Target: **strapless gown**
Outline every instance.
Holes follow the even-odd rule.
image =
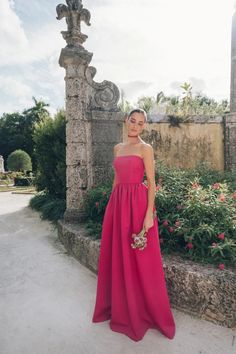
[[[141,232],[148,202],[148,189],[143,180],[145,168],[143,159],[137,155],[121,155],[115,157],[113,161],[113,167],[115,171],[117,183],[111,193],[104,213],[98,267],[96,298],[92,322],[102,322],[110,319],[109,326],[113,331],[122,333],[135,341],[141,340],[149,328],[155,328],[171,340],[175,334],[175,324],[168,296],[160,248],[157,215],[154,220],[154,224],[147,232],[147,245],[144,250],[134,249],[130,246],[134,241],[131,234]]]

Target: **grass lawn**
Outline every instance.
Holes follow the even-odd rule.
[[[17,194],[35,194],[36,192],[36,191],[35,187],[29,186],[25,187],[27,186],[22,187],[24,186],[0,186],[0,192],[7,192],[12,191],[12,193]]]

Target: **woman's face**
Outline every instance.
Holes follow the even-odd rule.
[[[133,135],[135,136],[141,133],[143,130],[145,126],[145,118],[143,114],[138,112],[135,112],[130,115],[132,116],[126,118],[126,123],[128,134],[129,135]]]

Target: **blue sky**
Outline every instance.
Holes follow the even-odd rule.
[[[143,95],[155,96],[161,90],[166,94],[181,94],[180,84],[186,81],[191,83],[195,92],[199,91],[218,100],[225,98],[229,99],[230,77],[231,21],[234,9],[234,0],[127,0],[84,0],[83,4],[91,13],[91,27],[82,24],[82,32],[89,36],[83,47],[94,54],[90,65],[95,66],[97,70],[94,80],[98,82],[105,80],[113,81],[119,88],[124,90],[127,99],[133,102]],[[58,0],[0,0],[0,42],[1,46],[0,63],[0,114],[7,112],[20,111],[33,105],[32,95],[50,104],[50,110],[52,114],[59,108],[64,107],[64,69],[59,66],[58,61],[61,50],[66,44],[59,31],[66,30],[65,18],[59,21],[56,18],[56,5],[65,2]]]

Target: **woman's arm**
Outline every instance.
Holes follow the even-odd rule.
[[[148,204],[144,221],[144,225],[147,231],[150,227],[154,226],[153,225],[153,213],[155,198],[156,189],[155,178],[155,165],[154,154],[152,146],[150,144],[146,144],[143,149],[143,158],[145,167],[145,171],[147,179],[148,185]]]

